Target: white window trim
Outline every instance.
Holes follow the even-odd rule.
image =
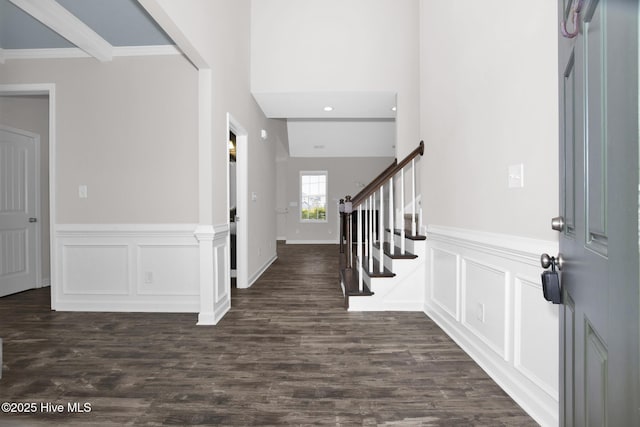
[[[300,171],[298,183],[299,187],[299,196],[298,200],[299,204],[298,219],[300,223],[328,223],[329,208],[328,197],[328,189],[329,185],[328,180],[328,171]],[[326,178],[325,183],[326,212],[324,220],[312,219],[302,219],[302,208],[303,206],[302,201],[303,197],[302,192],[302,175],[325,175]]]

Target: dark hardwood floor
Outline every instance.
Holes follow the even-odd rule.
[[[3,374],[0,380],[0,402],[38,403],[38,413],[31,415],[0,414],[0,426],[58,426],[254,425],[427,426],[452,425],[469,426],[536,425],[470,358],[422,313],[349,313],[344,310],[337,269],[338,246],[290,246],[278,244],[279,259],[249,290],[233,290],[232,309],[216,327],[195,326],[195,314],[91,313],[49,311],[49,289],[34,290],[0,299],[0,335],[4,340]],[[91,403],[90,413],[68,413],[67,403]],[[64,413],[42,413],[40,405],[48,402],[65,405]]]

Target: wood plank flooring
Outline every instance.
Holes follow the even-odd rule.
[[[0,298],[0,335],[4,340],[3,375],[0,381],[0,402],[91,403],[91,413],[39,413],[30,415],[0,414],[0,426],[120,426],[261,425],[410,426],[477,426],[536,425],[470,358],[422,313],[346,313],[338,279],[338,246],[314,245],[295,246],[278,244],[278,261],[248,290],[233,290],[232,309],[216,327],[195,326],[196,314],[100,313],[50,312],[48,288]]]

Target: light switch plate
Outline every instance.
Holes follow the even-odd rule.
[[[510,165],[508,168],[508,188],[512,189],[513,188],[524,188],[524,164],[517,164],[515,165]]]
[[[78,190],[78,194],[79,198],[84,199],[88,198],[88,189],[86,185],[79,185]]]

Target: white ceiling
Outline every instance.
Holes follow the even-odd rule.
[[[363,120],[341,119],[324,119],[320,120],[304,119],[288,119],[287,124],[289,140],[289,155],[293,157],[395,157],[395,121],[391,119]]]
[[[0,60],[12,50],[17,51],[28,49],[62,49],[76,46],[101,61],[111,61],[113,47],[171,45],[175,44],[136,0],[0,0]],[[396,94],[392,92],[340,91],[303,92],[286,93],[252,93],[267,117],[288,119],[289,154],[293,156],[314,157],[395,156],[395,111],[391,110],[396,104]],[[329,105],[334,109],[328,112],[323,109]]]
[[[289,156],[296,157],[395,157],[395,111],[391,109],[396,106],[396,94],[392,92],[328,92],[253,93],[254,97],[268,118],[287,118],[289,146]],[[331,112],[323,109],[328,106],[332,107]]]

